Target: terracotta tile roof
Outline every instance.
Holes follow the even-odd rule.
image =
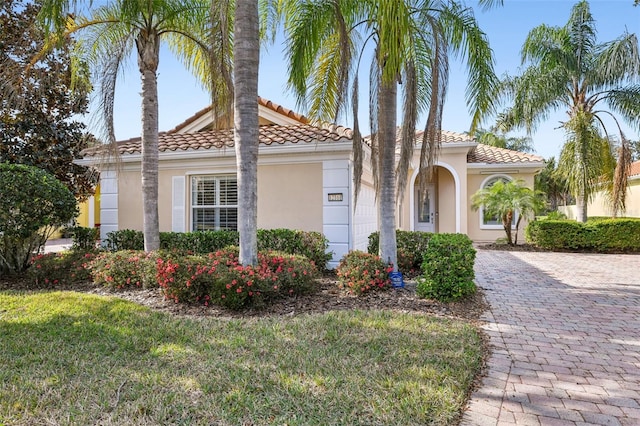
[[[633,176],[639,176],[640,174],[640,161],[636,161],[636,162],[631,163],[628,176],[630,177]]]
[[[287,126],[260,126],[259,141],[261,145],[269,145],[291,143],[302,143],[333,142],[352,139],[352,130],[341,126],[331,126],[317,127],[307,124]],[[224,130],[215,130],[190,133],[159,133],[159,151],[164,152],[219,148],[225,147],[230,148],[234,146],[234,137],[233,128]],[[121,155],[141,153],[141,138],[134,138],[117,142],[118,151]],[[82,156],[87,157],[93,157],[99,155],[102,151],[100,146],[82,151]]]
[[[467,134],[450,131],[445,130],[441,130],[441,143],[471,143],[476,142],[473,137]],[[421,142],[425,131],[416,131],[416,141]],[[397,131],[400,132],[400,127]],[[398,139],[400,136],[398,132]]]
[[[258,98],[258,104],[295,120],[303,124],[308,124],[309,120],[303,115],[295,112],[269,100],[259,97]],[[209,113],[210,113],[213,107],[209,106],[202,109],[166,133],[175,133]]]
[[[478,144],[467,156],[467,163],[478,163],[499,164],[522,163],[544,162],[543,158],[539,156],[531,154],[500,148],[482,144]]]

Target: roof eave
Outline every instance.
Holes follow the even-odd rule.
[[[467,168],[481,172],[484,170],[494,170],[505,173],[512,169],[517,173],[519,169],[535,169],[539,170],[545,167],[545,162],[512,162],[510,163],[467,163]]]

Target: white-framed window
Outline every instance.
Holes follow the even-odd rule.
[[[191,231],[219,230],[237,230],[238,214],[238,201],[237,180],[235,176],[220,176],[207,175],[203,176],[191,176]]]
[[[500,217],[487,214],[484,209],[484,206],[481,206],[479,210],[480,222],[480,229],[503,229],[502,221]],[[501,181],[506,183],[512,181],[511,177],[507,175],[494,175],[487,178],[481,185],[481,189],[489,188],[497,182]],[[515,224],[518,218],[518,212],[516,211],[513,218],[512,223],[512,228],[515,228]]]

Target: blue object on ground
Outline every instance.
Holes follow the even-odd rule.
[[[404,288],[404,285],[403,276],[401,272],[397,271],[398,272],[393,272],[389,273],[390,281],[391,279],[391,284],[393,288]]]

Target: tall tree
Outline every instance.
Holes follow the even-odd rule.
[[[240,249],[239,261],[244,265],[255,265],[257,261],[257,163],[259,138],[258,97],[258,80],[259,58],[259,23],[258,4],[257,0],[237,0],[234,24],[234,54],[233,58],[234,68],[234,136],[236,155],[239,198],[238,225]]]
[[[612,206],[614,211],[624,209],[627,180],[627,170],[630,159],[629,144],[621,130],[618,118],[634,126],[640,125],[640,87],[637,83],[640,76],[640,51],[636,35],[625,32],[613,41],[598,44],[596,38],[596,25],[586,1],[581,1],[573,7],[568,22],[563,27],[539,26],[531,30],[522,48],[522,63],[527,67],[521,75],[508,79],[505,83],[505,92],[512,101],[512,105],[501,117],[504,128],[524,127],[530,132],[547,119],[550,113],[561,108],[567,111],[567,120],[561,124],[567,136],[558,165],[559,172],[567,181],[575,197],[578,208],[578,220],[584,222],[587,218],[587,204],[594,190],[600,185],[611,188]],[[607,116],[612,117],[622,143],[617,156],[617,163],[613,171],[611,139],[605,123]]]
[[[559,176],[558,176],[555,157],[551,157],[545,161],[545,168],[540,171],[540,173],[535,176],[534,189],[546,194],[548,206],[551,211],[556,211],[559,205],[566,205],[571,201],[571,196],[567,188],[566,182]]]
[[[467,100],[473,115],[470,127],[475,130],[483,114],[491,110],[493,105],[493,92],[497,84],[493,69],[493,58],[486,36],[480,29],[470,9],[455,1],[433,0],[334,0],[330,1],[288,0],[286,6],[288,41],[289,83],[301,103],[309,100],[309,113],[312,118],[323,121],[336,121],[339,114],[348,108],[349,98],[353,113],[355,180],[356,203],[362,171],[362,143],[357,115],[359,83],[358,72],[364,55],[371,54],[369,93],[372,158],[380,221],[380,254],[383,260],[397,265],[396,226],[396,204],[406,184],[409,164],[413,154],[416,126],[420,115],[427,115],[420,159],[420,167],[424,183],[440,144],[442,112],[448,81],[448,62],[451,51],[465,59],[469,70]],[[399,162],[396,166],[396,113],[398,109],[398,87],[401,83],[402,125]],[[487,0],[483,4],[494,3]]]
[[[97,177],[95,171],[72,162],[88,144],[95,141],[92,135],[86,132],[86,126],[73,118],[87,112],[87,85],[75,84],[76,90],[72,90],[69,50],[72,46],[72,40],[66,39],[64,43],[34,64],[28,73],[26,70],[33,57],[43,48],[45,35],[34,25],[40,6],[38,1],[8,0],[0,4],[0,95],[0,162],[19,163],[38,167],[49,172],[65,184],[78,199],[84,199],[93,193]]]
[[[480,143],[492,146],[516,151],[533,153],[535,150],[533,140],[530,136],[510,136],[505,132],[503,132],[495,128],[488,130],[481,128],[476,130],[474,137]]]
[[[42,18],[47,28],[54,28],[53,41],[72,35],[78,40],[75,56],[88,62],[98,87],[100,100],[109,139],[115,140],[113,124],[113,111],[116,81],[126,60],[135,52],[142,84],[142,165],[141,169],[143,205],[145,251],[157,250],[159,245],[158,192],[158,100],[157,73],[160,47],[163,41],[196,74],[222,78],[229,73],[212,71],[214,65],[226,66],[224,61],[216,61],[211,58],[228,58],[228,54],[216,56],[215,48],[227,45],[228,33],[224,25],[212,25],[211,13],[215,10],[209,0],[159,0],[151,1],[129,0],[111,0],[96,8],[89,8],[85,15],[79,10],[72,14],[70,8],[78,3],[91,4],[91,1],[61,0],[43,0]],[[209,87],[226,87],[212,79]]]

